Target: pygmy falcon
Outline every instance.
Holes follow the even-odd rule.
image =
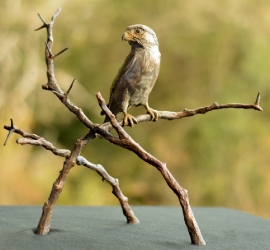
[[[135,24],[137,25],[132,25],[127,28],[122,37],[122,41],[127,41],[131,46],[131,50],[115,78],[110,89],[110,98],[107,106],[116,117],[120,112],[124,113],[123,126],[126,125],[133,127],[133,124],[137,122],[136,118],[126,112],[132,106],[144,106],[151,117],[151,120],[156,121],[158,118],[158,112],[150,108],[148,104],[148,98],[150,93],[153,88],[159,73],[160,65],[160,59],[161,55],[159,51],[159,44],[155,32],[150,28],[141,24]],[[110,118],[106,117],[104,122],[108,122]]]

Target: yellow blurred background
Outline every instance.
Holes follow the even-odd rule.
[[[108,101],[110,85],[119,68],[130,50],[128,43],[121,41],[121,36],[128,25],[142,23],[152,28],[158,36],[162,58],[160,75],[149,99],[150,107],[159,110],[181,111],[185,108],[191,109],[212,104],[213,102],[224,103],[234,102],[253,103],[259,90],[261,92],[261,105],[265,112],[231,109],[218,111],[170,122],[162,120],[155,123],[144,123],[125,130],[149,152],[165,163],[181,185],[189,191],[191,206],[218,206],[234,208],[270,219],[270,134],[269,129],[270,83],[270,1],[254,0],[237,0],[181,1],[175,0],[161,1],[81,0],[75,1],[59,0],[37,1],[1,0],[0,39],[1,43],[0,70],[0,116],[2,127],[10,124],[9,118],[13,118],[15,125],[23,130],[40,135],[53,143],[56,147],[72,149],[76,139],[81,137],[88,131],[57,99],[51,92],[41,90],[41,85],[47,82],[44,56],[46,30],[33,31],[42,25],[37,12],[48,22],[59,7],[63,9],[56,21],[54,27],[54,54],[69,46],[68,51],[55,60],[55,73],[60,87],[66,91],[75,76],[78,80],[71,91],[70,98],[77,106],[81,107],[93,122],[102,123],[104,117],[99,115],[100,109],[94,95],[99,90]],[[0,205],[42,205],[49,195],[53,183],[62,167],[64,159],[56,156],[42,148],[27,145],[22,147],[14,141],[20,136],[14,134],[0,152]],[[179,205],[177,198],[168,187],[157,170],[140,160],[136,155],[102,140],[96,139],[86,147],[82,153],[89,161],[103,165],[111,176],[119,179],[123,193],[128,196],[131,205]],[[102,182],[99,174],[77,165],[69,174],[66,184],[57,204],[74,205],[118,205],[118,201],[111,193],[111,186]],[[146,113],[141,107],[129,110],[133,114]],[[3,144],[7,134],[6,130],[0,129],[0,137]]]

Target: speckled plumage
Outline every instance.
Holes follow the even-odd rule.
[[[123,125],[128,125],[133,126],[133,122],[137,123],[136,119],[131,115],[127,113],[127,109],[132,106],[144,106],[154,121],[158,119],[158,113],[149,107],[148,100],[149,95],[155,83],[159,73],[160,63],[160,54],[158,46],[158,41],[154,31],[145,25],[138,24],[136,25],[132,25],[128,27],[122,37],[122,40],[128,41],[131,46],[131,50],[124,63],[120,69],[111,86],[110,95],[108,106],[112,113],[117,116],[120,112],[124,113]],[[106,117],[104,123],[110,120]]]

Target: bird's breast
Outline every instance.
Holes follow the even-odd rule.
[[[159,51],[158,46],[151,46],[153,47],[136,50],[132,49],[125,62],[114,81],[113,86],[111,90],[111,94],[110,98],[109,107],[115,114],[122,111],[126,110],[126,108],[132,106],[136,106],[144,104],[148,102],[148,97],[155,83],[159,73],[161,55]]]
[[[127,72],[127,76],[126,80],[128,92],[129,98],[130,96],[129,102],[129,106],[136,106],[146,102],[151,91],[155,83],[159,73],[160,65],[160,58],[161,56],[157,46],[142,51],[135,56],[135,60],[134,67],[131,67],[129,72]]]

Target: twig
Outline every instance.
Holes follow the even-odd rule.
[[[13,121],[11,118],[11,122],[12,120],[11,126],[6,126],[5,124],[4,129],[5,129],[9,131],[9,135],[11,130],[12,132],[20,135],[25,138],[36,139],[41,138],[38,135],[34,134],[30,134],[20,129],[13,125]]]
[[[52,18],[51,21],[52,22],[54,22],[56,17],[60,14],[61,10],[61,8],[59,8]]]
[[[52,18],[50,23],[46,23],[42,17],[38,14],[40,18],[44,25],[37,29],[38,30],[43,29],[41,28],[46,28],[47,32],[47,42],[45,43],[46,47],[45,53],[45,57],[47,68],[47,74],[48,82],[47,84],[42,86],[43,89],[48,90],[53,90],[59,93],[64,93],[58,85],[56,80],[54,76],[54,66],[53,61],[55,57],[52,52],[53,40],[53,28],[54,22],[56,18],[59,14],[61,10],[59,8]],[[58,55],[64,52],[67,49],[65,49],[56,54]]]
[[[126,217],[127,219],[127,223],[132,224],[137,224],[140,222],[139,221],[131,209],[128,203],[128,198],[124,196],[119,186],[119,181],[108,174],[102,165],[98,164],[93,164],[89,162],[84,158],[82,156],[78,156],[77,159],[77,164],[79,165],[83,165],[88,168],[97,172],[103,179],[105,181],[111,185],[113,189],[112,193],[117,197],[120,202],[122,209],[123,213]]]
[[[35,139],[20,138],[16,140],[17,143],[21,145],[27,145],[27,144],[35,146],[41,146],[50,151],[54,154],[58,156],[68,158],[70,155],[70,150],[64,149],[60,149],[56,148],[53,144],[41,137],[39,139],[33,140]]]

